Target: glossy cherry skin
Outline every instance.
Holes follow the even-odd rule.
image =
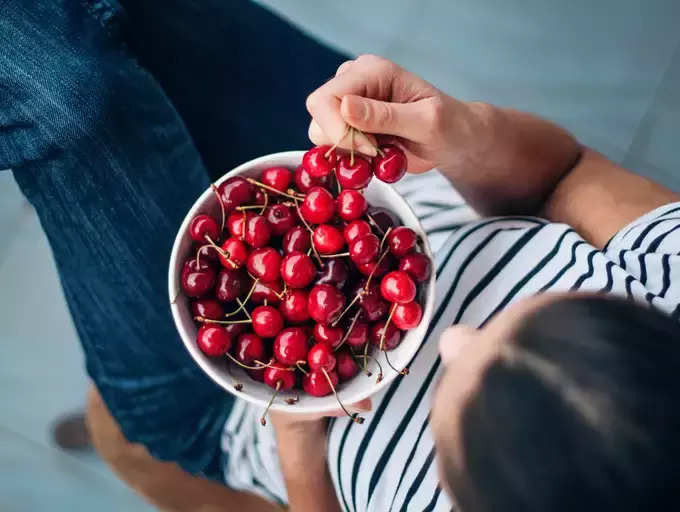
[[[218,190],[226,211],[231,212],[234,208],[243,204],[251,202],[255,194],[254,186],[245,179],[239,176],[236,176],[228,179],[218,186]]]
[[[293,324],[302,323],[306,321],[310,318],[307,308],[308,293],[302,289],[292,289],[287,292],[284,299],[279,306],[279,310],[286,321]]]
[[[246,262],[248,258],[248,248],[245,243],[234,237],[230,237],[223,243],[221,247],[227,257],[223,257],[220,253],[219,258],[221,263],[225,268],[234,269],[241,268]]]
[[[408,303],[396,305],[392,317],[392,321],[399,329],[404,330],[412,329],[418,326],[422,318],[422,308],[418,302],[413,301]]]
[[[270,338],[274,337],[280,332],[284,325],[283,317],[279,311],[274,306],[258,306],[251,312],[253,331],[259,336],[266,338]]]
[[[375,277],[381,277],[394,268],[395,264],[394,258],[388,253],[379,263],[375,260],[365,264],[357,265],[357,268],[361,274],[367,276],[371,274]]]
[[[410,253],[402,258],[399,262],[398,269],[405,272],[413,278],[416,283],[421,283],[427,280],[430,276],[432,266],[429,258],[421,253]]]
[[[245,232],[244,239],[252,248],[260,248],[266,246],[270,239],[272,232],[271,227],[265,217],[259,215],[255,215],[252,217],[247,219],[245,226]]]
[[[267,208],[265,212],[265,217],[271,228],[272,233],[277,236],[282,236],[298,223],[297,215],[287,206],[282,204],[276,204]]]
[[[402,304],[410,302],[414,300],[417,291],[415,283],[407,273],[403,271],[392,271],[385,275],[381,280],[380,289],[382,295],[387,301]]]
[[[266,357],[266,350],[264,342],[261,337],[253,333],[244,333],[238,337],[235,345],[234,354],[235,358],[240,362],[246,365],[252,365],[256,361],[264,361]]]
[[[216,220],[211,216],[203,214],[200,214],[193,218],[189,226],[189,235],[194,241],[201,242],[205,242],[208,236],[213,241],[217,241],[220,235],[220,227]]]
[[[284,167],[270,167],[263,171],[260,178],[260,182],[273,188],[280,191],[286,191],[289,187],[293,178],[291,171]]]
[[[249,279],[247,275],[242,269],[234,270],[223,268],[218,274],[216,283],[215,292],[217,299],[224,302],[231,302],[247,293],[249,286]]]
[[[275,362],[270,364],[271,365],[264,370],[264,383],[272,388],[276,389],[279,384],[279,390],[290,390],[295,386],[296,380],[294,371],[292,371],[286,366],[280,363]]]
[[[247,267],[250,274],[265,282],[271,282],[277,280],[280,275],[281,256],[276,250],[270,247],[265,247],[258,249],[254,249],[250,254],[247,261]]]
[[[370,216],[376,223],[382,232],[385,233],[391,227],[399,226],[401,223],[398,217],[388,209],[380,207],[369,207],[367,211],[367,216]]]
[[[316,272],[316,268],[310,257],[303,253],[299,252],[292,252],[284,257],[280,264],[280,273],[283,280],[290,288],[303,288],[309,285],[314,279]]]
[[[402,335],[401,331],[392,323],[387,325],[382,348],[385,350],[392,350],[400,344]],[[380,320],[373,324],[370,329],[370,341],[375,347],[380,348],[380,344],[382,333],[385,328],[385,320]]]
[[[360,218],[366,211],[368,206],[363,194],[355,190],[345,189],[338,196],[336,200],[336,209],[339,217],[346,221],[352,221]]]
[[[279,304],[281,301],[280,295],[283,290],[283,283],[279,280],[268,282],[258,280],[254,285],[253,291],[249,300],[256,304],[262,304],[266,300],[268,304],[275,305]]]
[[[323,343],[327,344],[331,347],[334,347],[338,345],[342,339],[344,332],[343,328],[339,326],[332,327],[329,325],[321,323],[316,323],[313,329],[313,338],[319,343]]]
[[[347,264],[340,258],[331,258],[325,260],[321,268],[317,271],[315,284],[331,284],[340,289],[344,288],[345,285],[349,276],[349,272]]]
[[[319,186],[326,188],[328,184],[328,176],[319,177],[317,178],[312,177],[306,169],[301,165],[296,169],[294,177],[295,183],[299,191],[306,194],[312,187]]]
[[[296,251],[305,253],[311,246],[310,234],[304,226],[295,226],[286,232],[282,241],[282,249],[285,255]]]
[[[402,150],[396,146],[392,145],[386,145],[379,147],[383,155],[380,154],[373,159],[373,172],[378,179],[387,183],[393,183],[401,179],[405,174],[407,170],[407,161],[406,156]]]
[[[339,159],[336,171],[339,183],[343,189],[352,189],[356,190],[365,188],[369,183],[373,175],[370,162],[362,157],[355,155],[353,165],[350,156],[345,156]]]
[[[312,148],[303,155],[302,164],[305,170],[309,173],[311,177],[316,178],[327,176],[333,169],[336,165],[337,161],[337,154],[328,145],[324,145]],[[325,156],[327,152],[329,156]]]
[[[357,321],[348,336],[346,342],[350,347],[357,348],[363,347],[368,340],[369,330],[369,326],[367,322]]]
[[[302,216],[309,224],[320,224],[325,223],[332,219],[335,212],[335,200],[329,191],[321,187],[313,187],[306,195],[300,210]]]
[[[379,286],[372,283],[369,287],[367,292],[361,295],[360,303],[362,308],[363,318],[369,322],[373,322],[385,316],[389,310],[389,303],[383,299],[380,293]],[[356,291],[357,290],[365,286],[365,280],[361,280],[357,285]]]
[[[323,368],[328,372],[332,371],[335,367],[336,361],[331,345],[324,343],[317,343],[310,348],[307,354],[307,359],[308,365],[311,370],[319,370]]]
[[[335,227],[329,224],[321,224],[315,228],[312,236],[314,244],[314,246],[320,254],[328,255],[339,253],[344,246],[345,242],[342,232]]]
[[[377,259],[380,244],[380,240],[374,234],[369,234],[353,241],[349,248],[350,259],[357,265],[361,265]]]
[[[341,350],[335,354],[336,360],[336,371],[341,382],[347,381],[355,376],[359,371],[359,367],[354,358],[347,350]]]
[[[216,278],[215,271],[206,261],[201,261],[197,265],[195,258],[186,261],[181,271],[180,282],[182,289],[188,297],[199,297],[204,295],[212,289]]]
[[[315,285],[311,290],[308,297],[308,311],[313,320],[319,323],[329,324],[336,320],[342,311],[345,305],[345,296],[334,286],[327,284]]]
[[[391,253],[398,258],[402,257],[411,252],[415,249],[417,241],[417,236],[414,230],[404,226],[394,228],[387,236],[387,243]]]
[[[200,256],[200,261],[211,262],[215,262],[219,261],[219,256],[216,250],[213,246],[207,244],[203,244],[196,248],[196,256]]]
[[[327,372],[324,374],[322,370],[316,370],[303,377],[302,383],[304,391],[311,396],[320,397],[328,395],[332,393],[333,389],[329,383],[328,380],[329,378],[335,388],[337,386],[339,381],[337,373],[335,371]]]
[[[203,298],[193,301],[191,305],[193,317],[198,316],[205,318],[217,320],[223,318],[225,313],[221,303],[218,300],[209,298]]]
[[[297,327],[290,327],[282,330],[277,336],[273,345],[273,353],[275,358],[282,363],[291,366],[295,365],[299,361],[305,361],[307,356],[308,349],[307,336],[304,329]]]
[[[343,233],[345,239],[347,244],[351,244],[355,240],[364,236],[372,233],[371,227],[366,221],[362,220],[354,220],[345,226]]]
[[[267,203],[267,193],[259,187],[256,187],[255,195],[252,204],[261,206]]]
[[[232,335],[233,339],[237,339],[240,335],[246,333],[248,330],[248,326],[245,324],[228,324],[223,326],[226,331]]]
[[[240,240],[244,240],[244,232],[243,227],[245,222],[255,216],[255,213],[249,211],[244,213],[243,211],[233,211],[227,216],[226,226],[231,236],[236,238]]]
[[[231,348],[233,339],[231,335],[226,330],[220,326],[207,324],[200,327],[197,334],[197,345],[203,353],[211,357],[223,356]]]

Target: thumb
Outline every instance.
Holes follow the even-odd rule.
[[[343,119],[350,125],[364,132],[391,135],[397,136],[417,142],[424,132],[423,125],[426,119],[428,104],[424,99],[411,103],[393,103],[370,99],[354,95],[347,95],[342,98],[340,111]]]

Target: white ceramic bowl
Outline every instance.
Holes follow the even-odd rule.
[[[250,379],[244,371],[224,358],[210,358],[202,353],[196,343],[197,328],[192,318],[189,301],[180,291],[180,274],[183,263],[189,256],[193,244],[188,234],[189,223],[198,213],[209,213],[220,219],[219,205],[212,190],[208,189],[201,194],[187,214],[177,233],[171,254],[169,268],[169,293],[173,318],[184,345],[198,365],[217,383],[229,392],[254,404],[265,407],[272,394],[272,389],[264,384]],[[406,201],[389,185],[374,178],[364,192],[371,206],[387,207],[399,217],[405,225],[416,231],[424,242],[424,252],[432,260],[432,255],[427,239],[414,213]],[[397,369],[407,366],[421,344],[432,316],[434,299],[434,274],[422,287],[420,297],[424,304],[422,321],[417,328],[407,331],[400,345],[389,353],[390,360]],[[374,350],[373,355],[379,359],[383,367],[384,379],[376,385],[377,366],[374,361],[368,366],[374,376],[368,377],[360,373],[353,379],[340,385],[338,391],[340,399],[346,404],[355,403],[376,393],[390,384],[397,375],[385,362],[383,353]],[[254,159],[239,166],[223,176],[216,184],[236,175],[257,177],[263,169],[273,166],[283,166],[294,170],[301,162],[304,151],[291,151],[272,154]],[[322,397],[313,397],[300,392],[300,401],[294,405],[287,405],[284,400],[295,393],[281,392],[271,409],[295,413],[319,413],[337,409],[338,405],[333,395]],[[243,383],[243,390],[237,391],[234,387],[235,382]],[[404,378],[419,379],[415,374]]]

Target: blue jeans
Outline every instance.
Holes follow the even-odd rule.
[[[177,335],[169,312],[166,279],[169,252],[176,230],[191,203],[213,178],[241,162],[266,152],[307,147],[304,97],[332,74],[344,57],[316,43],[257,5],[245,2],[160,0],[138,1],[0,0],[0,169],[12,169],[19,186],[36,209],[52,247],[64,292],[85,352],[88,371],[129,441],[144,443],[156,458],[175,461],[191,472],[219,479],[221,467],[219,438],[233,398],[211,382],[191,360]]]

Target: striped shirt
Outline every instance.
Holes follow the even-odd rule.
[[[342,508],[349,511],[451,511],[455,506],[439,485],[432,432],[429,427],[429,415],[435,384],[442,371],[437,340],[444,329],[453,324],[484,325],[496,312],[522,298],[542,292],[589,291],[606,292],[647,302],[677,319],[680,315],[680,203],[663,206],[635,221],[616,234],[603,250],[593,247],[569,226],[531,217],[478,218],[443,178],[435,172],[419,177],[410,177],[399,184],[399,190],[409,200],[427,232],[436,255],[437,288],[434,315],[423,343],[410,366],[410,375],[396,379],[387,389],[373,397],[373,409],[362,426],[343,418],[331,421],[327,448],[330,473]],[[278,465],[273,430],[259,426],[260,410],[239,400],[225,426],[222,447],[226,456],[225,481],[231,487],[250,491],[282,503],[286,503],[286,490]]]

